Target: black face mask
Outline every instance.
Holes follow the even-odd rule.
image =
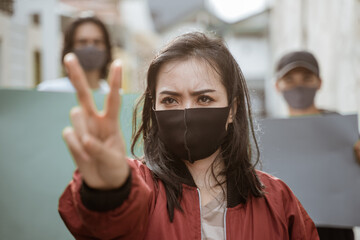
[[[193,108],[181,110],[154,110],[159,128],[159,138],[164,144],[167,150],[177,158],[181,160],[187,160],[192,163],[197,160],[203,159],[211,155],[219,148],[227,134],[226,129],[226,123],[228,118],[230,107],[225,107],[223,108]]]
[[[299,109],[302,110],[311,107],[314,102],[315,97],[317,90],[317,88],[309,87],[304,87],[300,86],[289,90],[283,91],[283,95],[285,99],[289,106],[295,109]]]
[[[77,57],[82,67],[85,71],[89,71],[94,70],[101,69],[104,65],[106,61],[106,54],[105,50],[103,50],[99,49],[94,46],[90,45],[91,46],[87,46],[79,48],[73,50]]]

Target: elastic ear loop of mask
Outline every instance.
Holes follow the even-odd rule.
[[[154,111],[156,111],[155,107],[155,103],[154,99],[151,94],[148,94],[151,101],[152,109]]]
[[[146,93],[151,102],[152,110],[155,111],[156,111],[155,106],[155,102],[153,97],[151,93],[150,94],[148,90],[147,89],[147,93]]]

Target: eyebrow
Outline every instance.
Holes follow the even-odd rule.
[[[192,96],[196,96],[201,95],[205,93],[213,92],[217,92],[216,91],[215,89],[205,89],[203,90],[195,91],[190,94]],[[158,94],[163,95],[180,96],[181,96],[181,94],[177,92],[165,90],[163,91],[162,91]]]

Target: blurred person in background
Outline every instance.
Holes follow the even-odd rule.
[[[109,34],[103,22],[95,17],[83,17],[76,20],[68,27],[64,35],[64,46],[62,52],[62,63],[66,54],[71,52],[75,53],[84,71],[89,86],[92,90],[96,90],[102,93],[106,93],[110,90],[106,80],[109,64],[112,60],[110,38]],[[57,79],[44,81],[38,85],[37,89],[41,91],[76,92],[68,77],[64,77]]]
[[[276,69],[276,90],[282,94],[287,104],[288,110],[290,116],[320,115],[339,114],[335,112],[318,108],[314,102],[316,94],[320,88],[322,83],[318,62],[312,53],[305,51],[295,51],[287,54],[282,57],[277,64]],[[326,240],[330,239],[339,240],[354,240],[354,234],[352,228],[345,229],[341,228],[317,227],[319,235],[321,240]],[[360,162],[360,140],[354,144],[354,150],[358,161]]]

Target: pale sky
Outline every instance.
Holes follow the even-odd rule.
[[[219,18],[227,22],[231,23],[239,20],[255,13],[259,12],[265,8],[268,4],[268,0],[207,0],[209,5],[209,9],[215,13]]]

